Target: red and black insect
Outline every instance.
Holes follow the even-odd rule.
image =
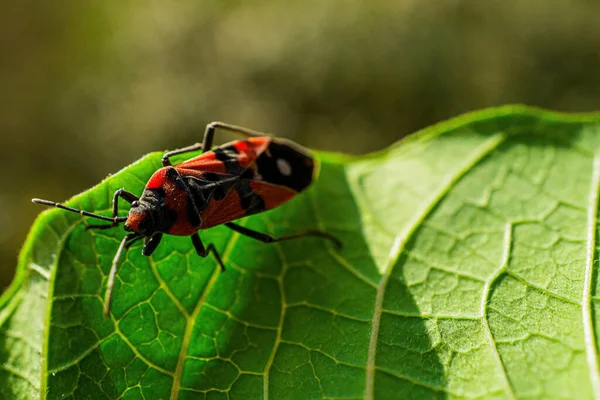
[[[198,255],[205,257],[212,252],[223,271],[225,267],[213,243],[205,246],[197,231],[222,224],[241,234],[266,243],[276,242],[309,236],[317,236],[330,240],[340,248],[341,242],[330,234],[317,230],[311,230],[286,236],[275,237],[232,223],[233,220],[272,209],[282,204],[307,188],[315,178],[317,167],[314,159],[307,150],[288,140],[270,137],[248,129],[219,122],[207,124],[203,142],[184,148],[168,152],[162,158],[163,167],[153,174],[140,197],[123,189],[116,190],[113,197],[112,218],[80,210],[47,200],[33,199],[34,203],[60,208],[112,223],[104,225],[90,225],[85,229],[103,229],[112,228],[123,222],[125,231],[131,232],[122,241],[112,262],[105,298],[105,314],[109,313],[117,266],[122,253],[138,240],[144,239],[143,255],[150,256],[158,246],[164,234],[190,237]],[[244,135],[247,139],[234,141],[211,150],[214,134],[217,128]],[[170,157],[202,149],[201,154],[173,167],[170,161]],[[118,203],[119,197],[132,204],[128,216],[118,216]]]

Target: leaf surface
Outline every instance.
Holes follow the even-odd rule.
[[[45,211],[36,221],[21,254],[17,279],[0,301],[0,398],[35,398],[41,393],[49,399],[243,399],[538,398],[600,398],[597,340],[598,320],[598,241],[597,224],[600,181],[600,117],[557,114],[516,106],[474,112],[429,128],[381,152],[359,158],[323,153],[320,177],[311,189],[278,209],[243,220],[243,225],[275,236],[317,227],[338,236],[345,245],[340,251],[317,237],[276,244],[263,244],[220,227],[201,232],[205,242],[216,244],[228,269],[221,274],[212,258],[198,258],[188,238],[166,237],[152,257],[143,257],[137,244],[124,256],[117,279],[111,319],[102,317],[103,295],[111,260],[124,233],[120,228],[108,231],[85,231],[88,220],[60,210]],[[109,215],[112,193],[121,186],[137,194],[160,163],[159,153],[147,156],[72,200],[70,205]]]

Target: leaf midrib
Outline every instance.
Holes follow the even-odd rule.
[[[587,239],[586,248],[586,263],[581,308],[582,306],[582,318],[584,333],[584,339],[590,379],[594,398],[599,398],[600,394],[600,382],[599,367],[591,304],[591,291],[594,260],[596,253],[596,240],[597,218],[599,202],[600,178],[600,156],[595,156],[593,160],[593,168],[590,191],[588,203]]]
[[[53,300],[58,261],[60,260],[60,256],[64,250],[64,245],[68,237],[79,224],[81,222],[73,222],[68,226],[63,235],[57,235],[57,242],[60,246],[59,251],[56,255],[49,268],[50,274],[50,278],[48,282],[48,289],[47,306],[45,312],[45,317],[44,336],[42,346],[42,360],[40,392],[42,399],[46,399],[48,390],[47,389],[48,363],[50,362],[48,354],[49,348],[49,342],[51,323],[51,318],[52,308],[54,304]],[[45,211],[46,215],[46,218],[53,213],[57,213],[61,210],[49,210]],[[38,223],[42,224],[41,218]]]
[[[486,280],[481,298],[480,309],[480,318],[485,330],[489,345],[493,350],[493,357],[498,367],[501,372],[505,390],[510,399],[516,398],[513,388],[508,377],[507,371],[493,336],[487,316],[487,306],[490,301],[491,287],[502,275],[507,272],[509,263],[512,245],[513,227],[513,222],[506,222],[503,240],[503,251],[500,266],[491,274],[490,278]]]
[[[374,380],[377,344],[380,322],[385,291],[394,266],[395,266],[406,244],[417,230],[424,220],[456,184],[461,179],[478,163],[481,161],[502,143],[507,138],[504,133],[500,132],[493,135],[482,144],[478,146],[466,160],[467,161],[449,175],[444,180],[438,192],[427,201],[424,206],[419,212],[415,213],[415,218],[405,226],[405,230],[396,236],[389,255],[386,269],[378,285],[376,298],[375,309],[373,315],[366,370],[365,393],[365,398],[368,400],[374,399]]]

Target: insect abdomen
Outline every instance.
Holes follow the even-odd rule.
[[[282,139],[272,139],[269,143],[265,151],[261,152],[255,160],[258,174],[262,177],[262,181],[272,184],[286,187],[296,192],[300,192],[304,190],[311,184],[314,179],[315,167],[315,161],[308,151],[293,143]]]

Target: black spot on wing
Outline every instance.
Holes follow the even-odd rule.
[[[203,194],[201,190],[197,190],[198,188],[194,184],[193,177],[185,176],[181,176],[175,167],[169,167],[166,172],[166,177],[179,188],[188,194],[187,203],[188,221],[194,226],[201,226],[200,211],[200,207],[198,207],[207,201],[203,200]]]
[[[211,198],[218,201],[223,200],[232,188],[237,182],[225,182],[215,186],[214,183],[228,178],[221,175],[208,172],[203,174],[202,179],[190,176],[183,178],[192,201],[188,201],[188,215],[190,215],[190,222],[195,226],[201,225],[201,219],[199,215],[206,207]]]
[[[239,164],[238,157],[239,152],[233,145],[228,145],[217,148],[213,150],[216,156],[216,159],[220,161],[225,165],[226,173],[232,175],[240,175],[246,170]]]
[[[207,180],[205,181],[215,182],[219,180],[220,180],[219,175],[215,173],[211,172],[204,172],[202,175],[202,179]]]
[[[250,188],[250,181],[244,180],[238,182],[234,187],[238,194],[239,195],[242,208],[246,211],[246,215],[250,215],[264,211],[266,207],[265,203],[261,196],[256,193]]]
[[[255,172],[253,169],[249,168],[247,168],[241,175],[241,179],[252,180],[256,179]]]
[[[208,199],[206,191],[202,190],[202,185],[199,180],[193,177],[187,176],[182,178],[185,183],[186,189],[189,195],[187,206],[188,218],[190,223],[194,226],[200,226],[201,224],[200,212],[206,205]]]
[[[213,198],[218,201],[219,201],[225,198],[227,193],[225,190],[226,189],[222,186],[218,186],[220,187],[215,188],[213,192]]]
[[[223,199],[226,195],[227,191],[229,190],[229,186],[224,184],[223,186],[219,186],[215,188],[212,193],[213,198],[218,201]],[[217,182],[223,178],[215,173],[210,172],[206,172],[202,175],[202,179],[208,182]]]
[[[236,154],[238,154],[238,150],[233,146],[229,145],[227,146],[223,146],[215,148],[213,151],[215,153],[217,160],[224,162],[229,160],[231,157],[235,157]]]
[[[200,212],[199,211],[195,205],[192,199],[188,199],[187,207],[188,211],[188,219],[191,225],[194,226],[200,226],[201,224]]]
[[[258,172],[263,178],[264,181],[277,185],[281,185],[289,188],[295,191],[299,192],[307,188],[313,180],[314,162],[312,156],[299,150],[284,142],[273,140],[269,143],[268,150],[259,155],[256,161]],[[289,165],[289,171],[281,171],[277,160],[282,160]]]

